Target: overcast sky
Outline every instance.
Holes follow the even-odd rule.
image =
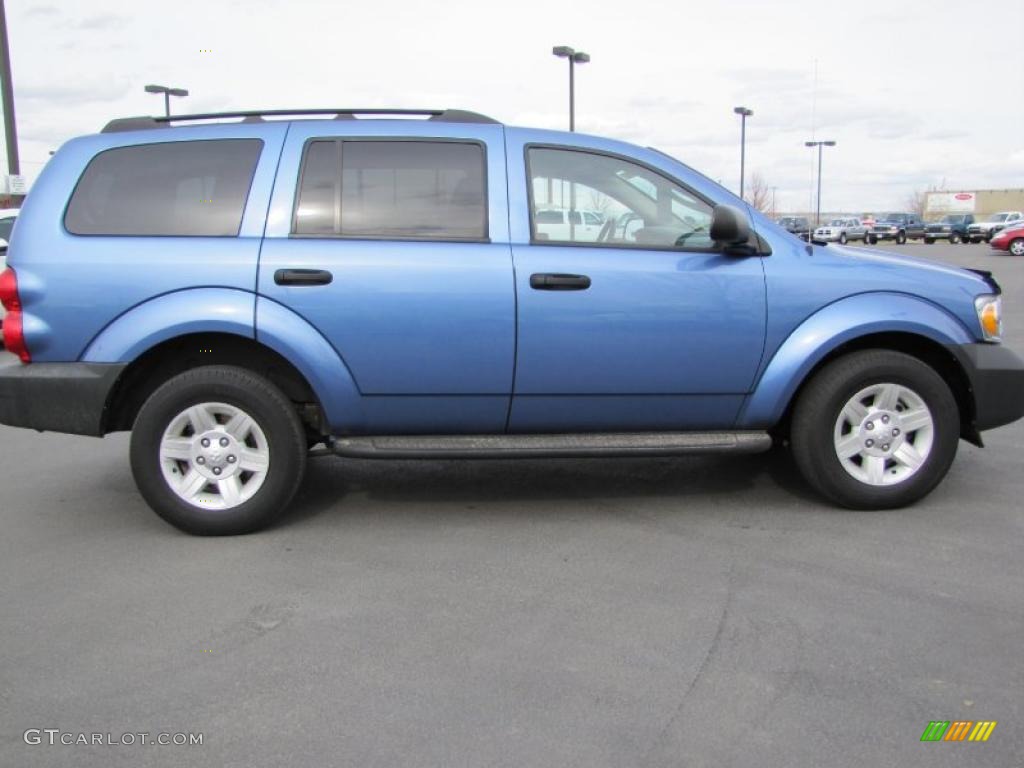
[[[510,124],[558,128],[567,126],[567,64],[549,53],[552,45],[567,44],[592,54],[592,62],[577,68],[577,129],[661,148],[735,190],[739,172],[739,119],[731,109],[740,104],[755,110],[747,125],[747,169],[777,187],[778,210],[807,210],[811,204],[814,152],[802,144],[811,137],[836,140],[839,146],[825,151],[822,209],[861,212],[903,207],[909,192],[935,185],[951,190],[1024,187],[1024,2],[1017,0],[848,2],[788,0],[652,0],[569,2],[525,0],[378,0],[374,2],[314,2],[310,0],[221,0],[42,2],[7,0],[7,11],[23,172],[32,180],[53,149],[72,136],[96,132],[113,116],[162,113],[162,98],[142,92],[146,82],[185,87],[192,95],[172,103],[175,111],[305,107],[458,107],[483,112]]]

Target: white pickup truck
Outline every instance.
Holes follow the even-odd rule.
[[[984,221],[977,221],[969,226],[967,232],[971,242],[977,243],[983,240],[987,242],[996,234],[1006,227],[1024,220],[1024,213],[1017,211],[996,212]]]

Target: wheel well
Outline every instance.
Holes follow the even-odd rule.
[[[277,386],[295,404],[301,419],[312,436],[324,435],[325,423],[322,409],[314,392],[306,379],[289,361],[273,350],[249,338],[227,333],[198,333],[178,337],[161,343],[148,350],[133,361],[120,376],[108,400],[102,425],[103,433],[130,429],[142,405],[156,389],[170,378],[190,369],[208,365],[231,365],[241,367],[262,375]]]
[[[831,351],[808,372],[791,398],[784,414],[774,431],[783,436],[788,436],[793,407],[804,388],[821,369],[836,359],[855,351],[870,349],[885,349],[900,352],[916,358],[928,365],[942,377],[950,388],[958,406],[961,428],[960,437],[979,444],[980,438],[974,426],[975,405],[968,377],[958,361],[944,346],[925,337],[907,333],[894,332],[867,335],[848,341]]]

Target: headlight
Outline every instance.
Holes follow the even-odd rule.
[[[1001,297],[993,295],[982,295],[975,298],[975,306],[984,339],[991,342],[1001,342],[1002,329],[1001,314]]]

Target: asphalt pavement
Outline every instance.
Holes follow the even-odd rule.
[[[99,440],[0,428],[0,766],[413,766],[533,768],[667,766],[973,766],[1024,766],[1024,527],[1022,523],[1024,422],[987,433],[985,450],[962,443],[950,475],[934,494],[911,509],[852,513],[822,503],[802,484],[783,451],[742,458],[381,463],[329,458],[314,460],[292,512],[275,529],[246,537],[207,539],[182,535],[151,513],[133,487],[124,434]],[[1024,353],[1024,260],[991,253],[986,245],[884,246],[892,250],[994,271],[1004,288],[1008,344]],[[921,734],[931,720],[998,721],[987,743],[921,743]],[[202,745],[141,745],[139,734],[202,734]],[[135,744],[59,744],[94,734]]]

